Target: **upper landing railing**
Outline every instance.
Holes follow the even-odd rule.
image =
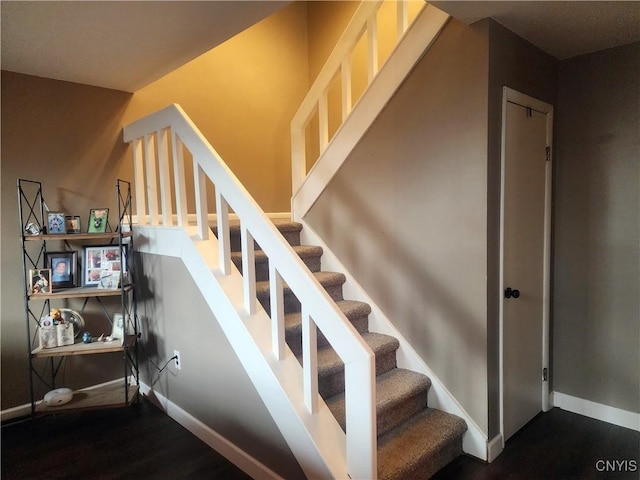
[[[352,97],[355,88],[354,75],[358,72],[354,65],[359,44],[366,39],[366,87],[361,91],[365,92],[376,76],[380,67],[380,45],[383,32],[379,32],[379,26],[383,23],[389,25],[389,15],[393,15],[393,9],[381,8],[385,2],[381,0],[374,0],[361,3],[291,122],[292,186],[293,196],[298,191],[307,175],[307,155],[314,155],[314,161],[321,157],[331,139],[331,133],[335,134],[348,117],[358,100]],[[422,2],[409,2],[405,0],[395,0],[395,46],[399,43],[409,28],[409,5],[419,5],[420,11],[426,4]],[[339,87],[340,101],[337,107],[329,99],[339,77]],[[332,114],[331,108],[340,108],[341,123],[331,132],[331,121],[338,115]],[[309,130],[317,123],[317,133]],[[316,152],[310,153],[314,147]]]
[[[226,276],[233,273],[230,250],[229,208],[239,217],[241,223],[243,292],[244,304],[237,307],[239,316],[254,315],[260,307],[257,302],[254,256],[254,239],[269,258],[270,271],[272,350],[274,358],[281,361],[286,355],[283,288],[286,283],[301,303],[303,328],[303,383],[300,387],[308,417],[300,420],[304,424],[314,424],[319,404],[316,337],[318,327],[345,364],[346,406],[346,452],[334,461],[346,461],[346,468],[351,478],[373,479],[377,477],[375,390],[375,370],[373,354],[335,303],[198,129],[178,105],[172,105],[124,127],[124,140],[133,144],[137,220],[139,225],[174,225],[173,203],[176,207],[177,226],[188,226],[187,199],[195,205],[197,229],[199,239],[206,240],[211,234],[208,218],[207,185],[211,182],[215,189],[215,210],[217,215],[219,274]],[[184,150],[191,152],[193,168],[193,189],[187,189]],[[314,443],[319,448],[331,441],[314,437]],[[258,392],[271,397],[271,392]]]

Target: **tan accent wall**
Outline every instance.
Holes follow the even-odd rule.
[[[180,104],[239,179],[266,212],[285,212],[290,210],[291,185],[290,122],[308,89],[306,3],[296,2],[134,94],[125,116],[125,123],[142,117],[172,103]]]
[[[483,430],[487,432],[487,300],[486,296],[487,228],[487,136],[488,28],[469,28],[456,21],[451,21],[363,138],[306,218],[314,228]]]

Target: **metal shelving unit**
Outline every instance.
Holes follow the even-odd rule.
[[[21,237],[24,297],[24,307],[28,341],[30,398],[32,414],[76,411],[84,409],[109,408],[127,406],[138,399],[139,381],[138,350],[139,328],[135,284],[134,251],[131,210],[131,183],[121,180],[116,181],[116,191],[118,219],[115,231],[108,231],[104,233],[78,233],[56,234],[47,233],[45,215],[49,209],[45,201],[41,182],[19,179],[17,183],[19,218],[21,229]],[[90,246],[98,242],[107,243],[119,249],[121,259],[125,259],[120,286],[116,289],[100,289],[96,287],[76,287],[43,293],[31,294],[27,288],[29,271],[33,269],[43,269],[48,245],[54,242],[65,251],[73,251],[73,245]],[[55,302],[70,299],[85,299],[79,314],[83,314],[90,299],[98,304],[106,319],[112,324],[115,314],[121,314],[124,321],[126,337],[121,341],[83,343],[80,335],[76,335],[74,344],[43,349],[39,342],[40,320],[56,307]],[[37,382],[50,390],[58,388],[61,369],[67,357],[102,354],[121,351],[123,363],[123,382],[119,385],[107,385],[76,390],[70,403],[54,407],[39,403],[35,397]],[[34,365],[35,359],[44,359],[46,363],[41,373]]]

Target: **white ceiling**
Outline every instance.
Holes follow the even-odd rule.
[[[3,1],[1,3],[1,66],[3,70],[133,92],[139,89],[207,51],[286,5],[291,1],[53,1]]]
[[[289,1],[84,1],[1,1],[1,66],[4,70],[133,92],[189,61],[286,5]],[[435,5],[467,23],[489,16],[553,56],[562,59],[640,40],[640,1],[434,1]]]

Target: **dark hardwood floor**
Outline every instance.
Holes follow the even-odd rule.
[[[504,452],[490,465],[468,456],[461,456],[438,473],[432,480],[458,479],[473,480],[512,480],[581,480],[596,479],[619,480],[638,480],[640,476],[640,432],[616,426],[555,408],[548,412],[541,413],[507,441]]]
[[[2,480],[75,480],[80,479],[103,480],[146,479],[201,480],[209,479],[246,480],[250,478],[152,405],[144,401],[139,405],[123,409],[59,415],[2,425]],[[640,433],[557,409],[539,415],[508,441],[504,451],[493,463],[488,464],[467,456],[460,457],[436,475],[433,480],[456,479],[478,480],[497,479],[529,480],[640,479]]]
[[[1,480],[111,480],[140,479],[175,480],[184,479],[197,480],[204,479],[251,480],[248,476],[169,417],[146,401],[125,409],[104,410],[45,417],[2,426]]]

